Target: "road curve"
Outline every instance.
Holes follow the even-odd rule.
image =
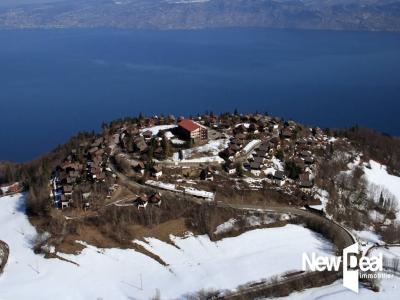
[[[290,206],[268,207],[257,205],[228,204],[220,202],[217,202],[217,206],[222,207],[227,207],[235,209],[251,211],[267,212],[271,212],[285,214],[291,214],[296,216],[300,216],[306,218],[315,218],[329,225],[337,228],[339,232],[341,232],[346,247],[350,246],[357,242],[356,237],[346,228],[342,225],[333,220],[321,215],[316,214],[307,210],[295,207]]]
[[[375,245],[371,247],[366,251],[365,256],[369,256],[370,252],[375,249],[382,248],[383,248],[387,249],[391,247],[400,247],[400,244],[385,244],[381,245]]]
[[[267,208],[258,206],[218,203],[219,206],[251,211],[254,210],[262,212],[284,213],[307,218],[316,218],[330,226],[336,227],[341,234],[345,243],[344,247],[350,246],[357,242],[356,237],[346,228],[340,224],[323,216],[315,214],[309,211],[294,207],[281,207]],[[315,276],[321,276],[320,272],[309,272],[300,274],[283,279],[275,283],[266,283],[255,286],[245,288],[237,292],[229,293],[220,297],[215,298],[218,299],[231,300],[242,299],[251,299],[251,294],[275,288],[282,285],[294,283],[297,281],[305,281]],[[327,282],[327,284],[341,278],[341,272],[332,272],[329,278],[324,278],[327,280],[333,280]]]
[[[238,210],[249,211],[270,212],[274,213],[289,214],[306,218],[313,218],[325,223],[332,227],[336,228],[341,233],[344,243],[344,248],[352,245],[357,242],[357,238],[349,230],[339,223],[324,216],[316,214],[307,210],[290,206],[268,207],[261,205],[254,205],[232,204],[216,201],[218,202],[213,202],[217,207],[226,208],[230,208]],[[246,299],[246,295],[268,288],[272,288],[276,286],[310,278],[313,276],[321,276],[316,272],[308,272],[310,273],[301,274],[284,279],[276,283],[269,283],[261,284],[255,287],[249,287],[239,292],[228,294],[221,297],[217,297],[216,299]],[[148,186],[142,185],[129,179],[129,178],[120,172],[117,171],[116,167],[112,165],[112,169],[123,183],[134,187],[149,188]],[[338,279],[341,275],[340,272],[333,272],[332,275]],[[191,197],[186,197],[192,201],[198,202],[198,199]],[[152,188],[157,190],[157,188],[153,187]]]

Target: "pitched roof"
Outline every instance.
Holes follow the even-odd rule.
[[[189,119],[184,119],[178,123],[179,126],[184,129],[190,132],[191,132],[201,127],[196,123]]]

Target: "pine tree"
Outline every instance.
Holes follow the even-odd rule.
[[[127,151],[131,153],[132,152],[134,152],[135,145],[133,139],[133,137],[129,135],[126,138],[126,145]]]
[[[161,142],[161,148],[162,146],[163,154],[164,158],[170,157],[172,153],[171,146],[169,140],[165,137],[164,137]]]
[[[275,157],[281,161],[285,160],[284,159],[284,154],[282,150],[278,150],[275,156],[277,156]]]
[[[385,200],[383,196],[383,192],[380,193],[379,203],[379,207],[382,208],[384,207]]]
[[[14,175],[11,168],[10,164],[7,164],[6,167],[4,176],[4,180],[6,183],[10,183],[14,181]]]
[[[179,160],[183,160],[184,156],[183,158],[183,152],[181,148],[179,151]]]
[[[240,163],[236,165],[236,172],[239,177],[243,177],[244,173],[242,163],[241,165]]]

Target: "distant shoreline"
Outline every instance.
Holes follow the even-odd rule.
[[[104,27],[127,28],[180,29],[243,27],[286,28],[297,28],[345,30],[388,31],[400,31],[400,25],[398,11],[400,2],[378,1],[361,2],[356,0],[349,0],[344,3],[332,1],[328,2],[316,0],[307,2],[301,1],[254,1],[246,0],[236,1],[232,0],[188,1],[184,3],[177,1],[143,0],[129,1],[87,1],[63,1],[48,3],[37,3],[11,6],[0,8],[0,27],[36,28],[41,27],[79,27],[83,28]]]
[[[0,24],[0,31],[16,31],[14,32],[23,31],[50,31],[54,30],[65,31],[85,31],[91,30],[100,32],[104,30],[113,31],[140,32],[146,33],[147,32],[194,32],[209,31],[244,30],[242,31],[251,30],[259,30],[264,31],[266,30],[288,32],[286,31],[299,32],[316,32],[349,33],[362,33],[393,34],[400,34],[400,29],[392,30],[389,29],[385,30],[351,29],[331,28],[310,28],[288,27],[278,27],[256,26],[241,26],[211,27],[175,28],[154,28],[126,27],[104,26],[62,26],[64,27],[48,26],[22,27],[17,26],[13,27],[2,27]]]

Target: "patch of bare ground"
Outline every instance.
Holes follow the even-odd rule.
[[[280,206],[295,205],[302,206],[303,202],[297,197],[290,195],[288,195],[276,190],[265,188],[259,190],[243,189],[239,190],[229,186],[225,185],[224,188],[217,189],[217,191],[215,200],[230,204],[241,204],[252,205],[265,206],[265,208],[272,207]]]
[[[82,244],[76,241],[82,241],[88,244],[101,248],[109,248],[118,247],[119,245],[111,239],[106,236],[100,232],[98,228],[91,226],[80,226],[76,234],[66,235],[56,243],[56,251],[59,252],[69,254],[78,254],[86,247]]]
[[[132,190],[125,188],[127,187],[120,186],[111,196],[111,198],[107,199],[105,203],[105,204],[110,203],[117,201],[121,199],[129,199],[129,198],[133,199],[137,194],[138,193],[134,193]]]
[[[57,259],[73,264],[77,266],[79,266],[79,264],[73,261],[62,257],[54,253],[50,253],[46,252],[44,257],[47,258],[52,259],[50,258]]]
[[[83,241],[89,244],[103,249],[110,248],[121,248],[121,245],[117,244],[113,241],[103,236],[94,230],[90,229],[86,231],[88,239],[83,238],[83,236],[68,236],[61,242],[57,244],[56,248],[56,252],[75,255],[79,254],[82,250],[86,248],[82,243],[78,243],[74,238],[78,238]],[[167,264],[158,256],[151,252],[147,250],[142,246],[134,243],[125,246],[124,249],[131,249],[141,253],[155,260],[162,265],[166,266]],[[56,258],[79,266],[76,262],[64,258],[60,256],[55,253],[50,253],[45,253],[45,258]]]
[[[175,220],[171,220],[155,226],[149,227],[138,225],[133,225],[125,226],[124,230],[125,238],[120,240],[119,237],[111,235],[109,231],[103,228],[84,224],[77,226],[75,234],[68,234],[60,238],[52,238],[49,242],[55,246],[57,252],[77,255],[86,247],[81,243],[76,242],[78,241],[82,241],[86,243],[103,249],[110,248],[133,249],[152,258],[161,264],[166,266],[166,263],[158,256],[148,251],[143,247],[131,241],[136,239],[145,241],[145,238],[152,237],[163,241],[175,246],[170,239],[170,235],[179,236],[183,236],[188,230],[185,223],[185,219],[181,218]],[[48,253],[47,257],[51,258],[58,257]]]
[[[189,159],[194,159],[206,157],[213,156],[213,152],[209,151],[205,151],[207,152],[194,152],[190,155]]]
[[[133,248],[134,250],[143,254],[147,256],[148,256],[153,259],[159,263],[164,266],[167,266],[166,262],[165,262],[157,255],[149,251],[142,246],[137,244],[133,244]]]
[[[171,242],[170,237],[171,235],[176,236],[184,236],[189,230],[186,225],[185,218],[180,218],[175,220],[171,220],[159,225],[151,227],[151,228],[138,225],[133,225],[133,229],[136,234],[138,239],[146,237],[152,237],[171,244],[175,245]]]
[[[90,245],[103,249],[111,248],[132,249],[151,257],[160,263],[165,264],[161,259],[133,242],[135,240],[143,240],[149,237],[155,238],[170,244],[176,247],[170,238],[171,235],[182,237],[188,232],[198,235],[207,234],[212,240],[230,236],[236,236],[248,230],[254,229],[246,225],[238,227],[237,231],[226,234],[220,237],[213,237],[216,227],[232,218],[237,218],[243,215],[242,211],[227,207],[219,207],[210,202],[201,204],[181,199],[174,194],[163,193],[163,200],[160,207],[150,205],[144,210],[139,210],[133,206],[122,207],[113,205],[105,206],[95,211],[89,209],[89,215],[85,212],[59,211],[52,210],[50,217],[44,218],[30,218],[33,225],[41,232],[49,232],[51,237],[38,247],[39,252],[41,245],[54,246],[57,253],[77,254],[81,252],[85,246],[75,241],[82,241]],[[282,226],[286,224],[277,222],[262,225],[254,228],[264,228]],[[66,218],[66,214],[77,217]]]
[[[65,209],[62,213],[59,211],[53,211],[52,214],[58,214],[57,218],[58,217],[63,217],[66,219],[80,219],[84,218],[98,214],[98,209],[86,210],[86,211],[82,209]]]

